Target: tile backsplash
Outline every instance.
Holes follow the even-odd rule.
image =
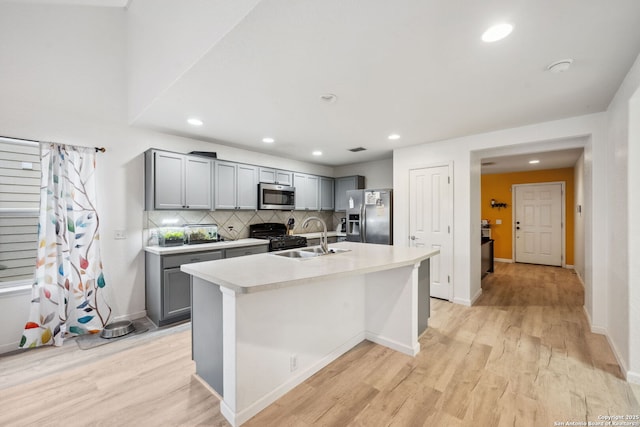
[[[157,235],[154,231],[158,228],[163,226],[163,221],[173,221],[174,225],[193,224],[218,224],[218,234],[226,240],[234,240],[249,237],[249,225],[258,223],[273,222],[286,224],[290,217],[295,218],[294,234],[317,232],[322,231],[322,225],[316,221],[311,222],[306,229],[301,228],[303,222],[307,217],[316,216],[322,218],[325,222],[329,231],[334,231],[342,218],[345,216],[345,212],[285,211],[264,210],[254,211],[226,210],[206,211],[197,211],[182,210],[178,211],[144,211],[145,232],[143,235],[145,240],[144,245],[157,245]]]

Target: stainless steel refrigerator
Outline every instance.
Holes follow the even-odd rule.
[[[351,190],[347,191],[347,207],[346,211],[347,227],[347,241],[369,243],[393,245],[393,224],[392,205],[393,201],[391,189],[366,189],[364,190]]]

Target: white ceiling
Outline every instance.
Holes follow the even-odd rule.
[[[26,3],[58,5],[77,5],[86,6],[109,7],[118,7],[125,8],[131,0],[1,0],[3,1],[19,3]]]
[[[583,148],[572,148],[561,150],[504,156],[483,158],[481,162],[482,166],[482,174],[491,174],[515,172],[568,168],[574,167],[578,159],[583,152]],[[529,160],[539,160],[538,164],[530,164]]]
[[[564,0],[515,1],[511,0],[351,0],[262,0],[221,38],[204,55],[169,86],[161,90],[132,124],[174,134],[232,145],[294,159],[332,165],[339,165],[390,157],[393,148],[603,111],[607,106],[640,51],[640,1]],[[515,28],[510,37],[492,44],[483,43],[479,37],[489,25],[502,21],[511,22]],[[547,65],[563,58],[574,58],[573,66],[565,73],[553,74],[545,71]],[[185,122],[190,115],[203,119],[204,125],[196,129]],[[337,94],[337,103],[322,103],[320,95],[327,93]],[[94,3],[127,4],[124,0],[90,0]],[[269,146],[260,141],[267,135],[277,140]],[[353,154],[346,149],[362,146],[368,150]],[[389,133],[401,134],[401,140],[388,141]],[[311,157],[311,150],[323,150],[322,158]],[[88,0],[65,0],[74,3]]]

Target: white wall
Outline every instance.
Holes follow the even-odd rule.
[[[574,203],[573,207],[568,206],[567,209],[573,208],[574,212],[574,269],[579,277],[584,283],[585,269],[585,252],[584,248],[585,236],[585,226],[584,215],[582,211],[585,207],[584,192],[585,192],[584,173],[584,152],[574,165]],[[590,302],[590,294],[589,297],[585,296],[585,300]],[[578,206],[580,206],[581,211],[578,213]],[[585,305],[591,305],[589,302]]]
[[[394,223],[395,245],[407,245],[405,236],[409,235],[408,212],[409,203],[408,186],[409,170],[436,164],[453,162],[454,234],[454,258],[453,275],[454,301],[468,305],[481,293],[480,278],[480,245],[474,244],[480,240],[480,202],[480,159],[491,153],[511,154],[559,149],[585,145],[585,233],[586,259],[585,284],[590,289],[593,283],[594,301],[604,301],[606,296],[605,279],[607,232],[606,220],[607,208],[603,203],[591,203],[593,199],[604,200],[606,196],[605,173],[606,142],[604,132],[606,115],[602,113],[584,116],[425,144],[394,151],[394,182],[395,194],[394,213],[399,220]],[[606,318],[606,306],[593,304],[587,310],[595,327],[604,327]]]
[[[360,175],[365,176],[365,186],[372,189],[379,188],[393,188],[393,158],[374,161],[359,163],[335,167],[334,170],[335,177],[355,175]]]
[[[630,99],[630,115],[628,158],[629,164],[635,167],[628,167],[628,210],[629,226],[628,230],[629,252],[628,258],[633,261],[629,263],[629,322],[630,356],[629,371],[627,375],[628,380],[640,384],[640,286],[640,263],[636,262],[640,259],[640,223],[637,219],[637,214],[640,210],[640,168],[636,167],[640,164],[640,87]],[[636,62],[636,71],[638,67]]]
[[[0,40],[12,40],[0,45],[0,99],[0,135],[86,146],[104,146],[108,151],[98,155],[97,167],[98,207],[101,217],[101,246],[109,301],[116,317],[136,318],[145,314],[144,287],[144,256],[142,250],[144,196],[143,152],[152,147],[181,152],[196,150],[215,150],[220,158],[322,175],[333,176],[333,168],[290,160],[220,145],[146,131],[128,126],[126,117],[125,12],[121,9],[0,3]],[[27,321],[30,296],[28,292],[9,298],[0,298],[0,322],[3,326],[0,338],[0,352],[6,344],[15,349],[21,336],[12,337]],[[114,240],[114,230],[127,230],[127,240]],[[2,304],[9,304],[24,315],[20,316],[10,312]]]
[[[132,0],[128,7],[127,16],[129,79],[129,119],[132,121],[150,105],[159,94],[169,87],[253,9],[260,0],[236,0],[231,2],[219,0]]]
[[[608,128],[609,149],[607,157],[609,172],[607,205],[611,206],[609,245],[610,249],[610,262],[607,267],[607,281],[609,285],[608,300],[609,312],[607,330],[609,338],[628,377],[640,383],[640,313],[640,293],[637,289],[640,277],[636,266],[639,253],[637,251],[640,240],[635,216],[640,190],[640,176],[637,171],[638,152],[640,112],[637,107],[639,97],[638,93],[640,86],[640,56],[627,75],[608,108],[609,119]]]

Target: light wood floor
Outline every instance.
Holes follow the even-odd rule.
[[[582,310],[583,294],[581,286],[572,272],[560,268],[496,263],[496,272],[483,280],[483,295],[474,307],[465,307],[433,299],[430,327],[420,339],[422,351],[414,359],[368,341],[362,343],[296,388],[248,422],[246,426],[388,426],[553,426],[555,421],[598,421],[598,415],[640,414],[640,408],[630,385],[624,381],[605,337],[590,333]],[[24,354],[0,357],[0,425],[5,426],[224,426],[228,425],[219,412],[217,399],[192,377],[194,366],[190,358],[190,331],[183,325],[124,344],[126,340],[89,350],[38,349]]]

